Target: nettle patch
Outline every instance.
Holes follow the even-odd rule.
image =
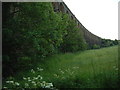
[[[49,83],[45,81],[44,81],[42,76],[38,74],[36,76],[36,72],[40,72],[44,70],[43,69],[38,67],[36,71],[33,69],[30,70],[31,74],[33,74],[33,76],[23,77],[23,78],[22,82],[20,82],[16,81],[13,77],[10,77],[5,83],[5,85],[3,85],[3,89],[14,88],[18,89],[23,88],[21,89],[28,88],[46,88],[53,89],[54,88],[52,83],[50,81]]]

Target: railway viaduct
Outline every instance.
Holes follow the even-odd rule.
[[[75,16],[70,10],[64,2],[52,2],[53,7],[55,12],[60,12],[68,14],[70,18],[74,20],[75,21],[78,28],[80,28],[80,30],[81,30],[86,41],[90,46],[93,46],[94,44],[99,45],[101,45],[101,38],[93,34],[84,27]]]

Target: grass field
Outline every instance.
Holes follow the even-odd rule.
[[[5,84],[5,88],[7,87],[11,87],[12,89],[12,85],[16,87],[24,87],[28,88],[30,87],[37,88],[41,85],[46,83],[47,84],[53,84],[49,87],[56,88],[97,88],[115,88],[119,87],[118,84],[118,46],[115,46],[111,47],[93,50],[87,50],[83,52],[71,53],[70,53],[55,55],[51,57],[49,57],[41,64],[38,62],[34,67],[34,68],[28,71],[18,73],[14,78],[12,77],[8,78],[7,82],[13,80],[15,83],[15,81],[19,83],[17,86],[17,84],[7,83]],[[39,84],[40,81],[43,84]],[[36,80],[35,77],[38,77]],[[33,80],[34,82],[34,83],[32,82]],[[35,83],[37,84],[34,84]]]

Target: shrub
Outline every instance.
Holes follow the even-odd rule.
[[[98,45],[94,44],[93,47],[93,49],[99,49],[101,47]]]

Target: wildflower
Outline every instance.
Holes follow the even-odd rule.
[[[30,82],[32,80],[29,79],[28,81]]]
[[[117,71],[118,69],[119,68],[114,69]]]
[[[35,82],[34,81],[30,82],[34,84]]]
[[[116,68],[116,66],[113,66],[113,68]]]
[[[78,69],[80,67],[73,67],[74,69]]]
[[[45,88],[50,88],[50,86],[45,86]]]
[[[44,80],[42,83],[46,83]]]
[[[60,71],[62,70],[60,69],[59,69]]]
[[[64,74],[64,73],[61,69],[61,73]]]
[[[37,80],[39,78],[37,77],[33,77],[33,80]]]
[[[20,84],[17,82],[15,82],[15,85],[19,86]]]
[[[32,73],[36,73],[35,72],[32,68],[31,71]]]
[[[28,87],[30,85],[27,83],[25,83],[25,87]]]
[[[44,82],[40,83],[42,88],[46,87],[45,86],[45,83],[47,82],[43,81]]]
[[[13,81],[6,81],[6,83],[11,83],[11,84],[15,82]]]
[[[57,74],[54,74],[55,77],[57,77]]]
[[[24,77],[23,77],[24,80],[28,79]]]
[[[6,81],[6,83],[9,83],[9,81]]]
[[[65,77],[62,77],[62,79],[65,79]]]
[[[53,87],[53,84],[51,83],[46,83],[46,84],[45,88],[49,88]]]
[[[40,77],[41,81],[43,78],[44,77]]]
[[[37,67],[37,71],[38,70],[41,68]]]
[[[37,71],[43,71],[43,69],[41,68]]]
[[[41,77],[39,74],[38,77]]]
[[[5,89],[7,89],[7,87],[2,87]]]
[[[28,77],[28,81],[30,78],[31,77]]]
[[[38,84],[34,83],[33,85],[36,86]]]
[[[38,76],[38,78],[42,76],[38,75],[37,78]]]

